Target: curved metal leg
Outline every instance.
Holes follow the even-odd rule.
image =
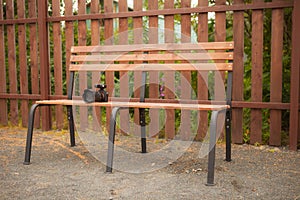
[[[121,107],[116,107],[112,109],[112,112],[110,122],[109,138],[108,145],[107,163],[106,170],[107,173],[111,173],[112,171],[113,159],[114,147],[115,135],[116,121],[116,117],[118,112],[120,108]]]
[[[220,111],[213,111],[212,113],[210,125],[210,137],[209,146],[208,165],[208,173],[206,186],[214,186],[214,177],[215,159],[216,141],[217,130],[218,126],[218,117],[220,113],[226,111],[224,110]]]
[[[25,165],[29,165],[30,163],[31,152],[32,142],[33,129],[34,121],[34,117],[36,109],[39,105],[40,104],[33,104],[31,107],[29,114],[28,128],[27,135],[26,145],[25,152],[25,159],[23,164]]]

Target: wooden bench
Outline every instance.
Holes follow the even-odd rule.
[[[36,108],[40,106],[63,105],[67,107],[67,112],[69,123],[71,147],[75,145],[74,126],[74,122],[72,106],[84,106],[107,107],[111,107],[111,116],[109,134],[107,164],[106,172],[112,172],[115,135],[116,119],[117,114],[120,109],[131,108],[138,108],[140,117],[142,152],[146,152],[145,112],[145,108],[171,109],[190,110],[200,110],[211,111],[209,147],[207,185],[214,185],[215,151],[218,122],[218,118],[220,114],[225,115],[226,145],[226,162],[231,160],[231,99],[232,84],[233,54],[234,42],[208,42],[194,44],[190,43],[178,44],[150,44],[98,46],[76,46],[72,47],[71,65],[69,67],[70,79],[70,83],[68,87],[68,99],[56,100],[46,100],[36,101],[30,109],[25,158],[24,164],[30,164],[34,117]],[[221,101],[192,101],[175,99],[166,101],[145,98],[146,77],[148,73],[153,71],[160,72],[177,71],[181,73],[194,71],[203,72],[211,71],[216,72],[224,72],[222,78],[227,77],[226,90],[226,97]],[[117,98],[109,98],[109,102],[100,102],[86,103],[81,99],[72,99],[74,87],[74,77],[75,73],[88,71],[105,72],[126,72],[130,71],[142,73],[142,81],[139,102],[129,100],[125,101]]]

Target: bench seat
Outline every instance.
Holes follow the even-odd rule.
[[[229,109],[231,107],[228,105],[222,105],[200,104],[196,104],[174,103],[161,103],[139,102],[123,102],[115,101],[103,102],[99,102],[87,103],[82,100],[43,100],[41,101],[36,101],[36,104],[49,105],[63,105],[68,106],[66,105],[73,106],[85,106],[106,107],[115,107],[136,108],[145,108],[166,109],[171,109],[192,110],[200,110],[213,111],[213,110],[217,111]]]

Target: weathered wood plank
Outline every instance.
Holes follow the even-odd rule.
[[[87,40],[86,29],[86,21],[78,21],[78,45],[82,45],[82,46],[86,45]],[[88,122],[88,113],[87,108],[81,107],[80,108],[80,127],[78,127],[82,130],[84,130],[87,128]],[[87,73],[85,72],[80,72],[79,75],[79,89],[82,94],[87,87]],[[85,14],[86,14],[86,1],[84,0],[78,0],[78,14],[82,15]]]
[[[44,99],[49,99],[50,91],[49,67],[49,48],[48,31],[47,20],[48,10],[48,6],[46,1],[39,1],[38,6],[38,32],[39,44],[40,76],[40,92],[43,100]],[[46,107],[42,107],[44,108],[41,108],[42,120],[42,129],[45,130],[50,130],[51,128],[51,115],[50,108]]]
[[[113,24],[113,19],[106,19],[104,22],[104,31],[105,45],[112,45],[113,43],[113,35],[114,31]],[[107,86],[107,90],[111,96],[113,96],[114,88],[114,72],[105,72],[105,79]],[[104,0],[104,12],[105,14],[109,14],[113,13],[113,1],[109,0]],[[111,109],[109,108],[106,109],[106,113],[107,125],[106,125],[108,132],[109,130],[109,125],[111,113]]]
[[[166,72],[164,73],[165,85],[164,87],[165,91],[165,99],[174,99],[175,97],[175,72]],[[175,136],[175,110],[166,110],[165,118],[166,116],[165,122],[166,120],[165,127],[165,137],[168,139],[173,139]],[[166,15],[165,18],[165,36],[164,34],[165,39],[165,43],[173,43],[175,42],[174,37],[175,37],[174,32],[174,15]],[[174,7],[174,1],[172,0],[165,0],[164,9],[173,9]]]
[[[71,48],[74,44],[74,26],[72,21],[69,21],[65,22],[65,24],[66,28],[65,29],[66,40],[65,42],[66,52],[66,71],[68,71],[69,67],[70,63],[71,64],[70,60],[71,54]],[[72,1],[66,0],[65,1],[65,16],[72,16],[73,14],[73,5]],[[69,73],[66,74],[67,80],[67,88],[69,84]]]
[[[66,16],[58,17],[49,17],[48,22],[59,21],[74,21],[78,20],[97,19],[111,19],[115,18],[134,17],[152,16],[165,15],[169,15],[198,13],[219,12],[233,11],[256,10],[276,8],[286,8],[293,7],[293,0],[285,0],[287,1],[276,2],[254,3],[238,5],[234,4],[235,5],[210,6],[206,7],[186,8],[179,8],[167,9],[157,10],[139,11],[123,13],[107,13],[95,14],[91,15],[91,14],[71,16],[65,17]],[[12,24],[15,23],[23,23],[27,20],[10,20],[4,22],[0,21],[0,23]]]
[[[142,17],[134,17],[133,19],[134,35],[134,39],[133,43],[136,44],[142,44],[143,42],[143,22]],[[134,72],[134,97],[139,99],[140,97],[140,88],[142,80],[142,72]],[[140,126],[138,126],[140,122],[139,117],[139,110],[140,109],[136,108],[134,110],[134,123],[135,121],[134,129],[134,133],[138,134],[136,135],[141,135],[141,130]],[[134,0],[134,11],[142,11],[143,7],[143,1],[138,0]],[[134,62],[135,64],[142,63],[137,61],[138,62]]]
[[[19,78],[20,82],[20,93],[23,94],[28,94],[28,85],[27,64],[27,59],[26,38],[26,28],[24,24],[20,24],[18,27],[18,34],[19,54],[19,66],[20,74]],[[22,100],[21,102],[22,126],[26,128],[28,121],[28,100]],[[23,0],[19,0],[21,1],[17,1],[17,12],[18,18],[25,18],[25,1]]]
[[[180,135],[181,139],[186,140],[190,140],[191,138],[191,112],[189,111],[181,111]],[[181,42],[184,43],[190,43],[191,41],[191,37],[190,39],[191,33],[191,15],[189,14],[183,14],[185,15],[181,15]],[[191,72],[185,71],[187,72],[181,72],[181,85],[180,83],[181,91],[181,98],[184,99],[191,99],[192,88],[191,85]],[[181,3],[181,8],[190,8],[191,6],[191,1],[189,0],[182,0]]]
[[[61,26],[60,22],[54,22],[53,25],[53,33],[51,34],[55,34],[55,37],[53,37],[53,49],[54,69],[54,80],[55,95],[61,95],[63,94],[62,71],[62,47],[61,30]],[[55,114],[56,118],[56,125],[57,129],[62,129],[64,124],[64,120],[63,107],[61,106],[56,106]],[[52,15],[55,16],[60,16],[60,0],[52,0]]]
[[[293,23],[292,38],[292,49],[293,47],[292,56],[291,74],[290,103],[290,126],[289,141],[290,149],[296,151],[297,149],[297,145],[299,138],[300,140],[299,131],[299,105],[300,91],[299,93],[300,87],[299,83],[300,84],[299,80],[300,76],[300,72],[299,68],[300,64],[300,38],[298,35],[300,32],[300,20],[299,22],[300,14],[300,1],[294,1]]]
[[[159,134],[160,127],[159,126],[159,118],[160,120],[159,114],[159,110],[155,109],[150,109],[149,114],[150,119],[151,121],[149,125],[149,137],[153,137]],[[159,73],[156,71],[152,71],[150,72],[149,73],[149,83],[150,81],[149,88],[149,97],[152,98],[158,98],[159,96]],[[158,44],[158,16],[153,16],[149,17],[149,43],[152,44]],[[148,9],[151,10],[158,10],[158,1],[148,1]],[[154,52],[150,52],[149,54],[156,53]],[[153,61],[149,61],[150,64]]]
[[[37,29],[36,24],[29,24],[29,30],[30,56],[30,63],[29,65],[31,73],[31,93],[34,95],[38,95],[40,86],[39,81],[39,76],[38,55],[38,41],[36,36],[37,34]],[[29,0],[28,3],[28,14],[29,18],[33,18],[37,16],[36,0]],[[39,110],[37,110],[35,115],[34,126],[36,128],[40,128],[40,114]]]
[[[251,101],[256,102],[262,102],[262,93],[263,71],[263,15],[263,10],[255,10],[252,14],[252,59],[251,82]],[[251,113],[250,136],[250,144],[258,143],[262,143],[262,111],[259,109],[251,109]],[[256,0],[256,2],[260,2],[263,0]]]
[[[211,53],[182,53],[178,52],[170,53],[163,53],[143,54],[136,52],[138,53],[119,55],[108,55],[102,54],[96,55],[98,54],[88,55],[75,55],[71,56],[71,61],[76,62],[84,61],[85,62],[107,62],[111,63],[115,61],[123,62],[138,61],[144,62],[153,61],[185,61],[190,62],[195,61],[199,61],[222,60],[233,60],[233,53],[231,52],[227,52],[219,53],[221,52]]]
[[[16,56],[16,52],[15,31],[15,25],[7,25],[7,37],[8,59],[9,79],[9,83],[10,87],[9,88],[9,92],[13,94],[17,94],[18,92],[17,86],[18,84],[17,75]],[[18,112],[18,101],[16,100],[10,100],[10,122],[14,125],[18,125],[19,121]],[[14,2],[13,0],[9,0],[7,1],[6,2],[6,18],[9,19],[14,19]]]
[[[120,18],[119,21],[119,44],[124,45],[128,44],[128,18]],[[127,71],[123,71],[121,72],[120,73],[120,97],[128,97],[129,95],[129,76]],[[129,110],[125,109],[127,110],[121,110],[120,113],[120,129],[122,133],[129,134],[130,132],[129,121]],[[127,0],[122,0],[124,1],[119,1],[119,12],[127,12],[128,10]],[[125,64],[127,62],[120,62]]]
[[[151,52],[152,51],[157,51],[157,49],[166,50],[166,51],[185,50],[200,50],[198,51],[205,50],[226,50],[233,49],[234,47],[234,43],[232,42],[203,42],[195,44],[193,43],[188,43],[184,45],[180,44],[181,43],[175,44],[177,43],[155,44],[143,44],[121,45],[108,45],[111,40],[106,42],[107,45],[99,46],[74,46],[70,49],[72,53],[78,53],[76,52],[83,53],[91,53],[103,52],[101,53],[112,52],[114,53],[119,52],[130,52],[147,51]],[[105,32],[107,36],[108,37],[108,33]],[[108,27],[107,26],[107,31],[109,31]]]
[[[244,89],[243,85],[244,65],[243,57],[244,51],[244,11],[236,11],[233,15],[233,28],[234,36],[233,34],[235,45],[234,52],[235,58],[234,62],[233,79],[233,87],[232,100],[239,101],[243,101],[244,97],[243,96]],[[243,143],[243,109],[239,108],[233,108],[232,113],[232,121],[235,123],[232,123],[232,142],[240,144]],[[234,0],[234,4],[238,6],[243,6],[245,1],[241,0]]]
[[[198,72],[197,82],[198,98],[200,100],[208,100],[208,89],[207,85],[208,81],[208,72]],[[198,42],[208,42],[208,13],[198,14],[198,39],[197,37]],[[199,117],[198,129],[197,133],[196,140],[200,140],[204,139],[205,135],[207,134],[208,128],[208,113],[205,111],[201,111],[200,110],[198,118]],[[198,6],[208,6],[208,1],[204,0],[198,0]]]
[[[172,63],[161,64],[157,64],[151,63],[153,64],[140,63],[142,64],[71,64],[70,67],[70,71],[104,71],[108,72],[117,71],[144,71],[214,71],[231,71],[232,69],[232,63],[191,63],[193,64],[188,63],[176,64],[178,63],[170,64]]]
[[[97,19],[93,19],[95,20],[91,20],[91,45],[100,45],[100,21]],[[93,130],[101,130],[102,126],[102,119],[101,108],[99,107],[95,107],[93,111],[93,120],[92,118],[93,124]],[[91,3],[91,13],[94,14],[98,13],[100,12],[99,5],[100,7],[99,0],[92,0]],[[103,72],[93,72],[92,75],[92,84],[95,84],[100,82],[101,78],[101,73]]]
[[[7,93],[6,88],[6,72],[5,55],[6,57],[5,51],[5,47],[4,30],[4,26],[2,25],[0,25],[0,93]],[[8,116],[7,101],[4,99],[0,99],[0,124],[3,125],[7,125],[8,123]],[[4,1],[0,0],[0,20],[4,19],[3,18],[3,2]]]
[[[271,35],[272,39],[271,44],[271,73],[270,96],[270,102],[282,102],[282,68],[283,46],[283,31],[284,17],[284,13],[283,9],[273,9],[272,12],[272,31]],[[269,145],[281,146],[281,113],[283,113],[279,110],[270,110],[270,134]]]
[[[41,101],[36,101],[37,104],[56,105],[78,105],[82,107],[94,106],[107,107],[118,107],[139,108],[143,108],[164,109],[170,109],[191,110],[223,110],[229,108],[229,106],[227,105],[214,105],[204,104],[206,105],[198,104],[189,104],[167,103],[156,103],[134,102],[116,102],[118,101],[112,102],[113,101],[107,102],[102,102],[86,103],[82,100],[45,100]]]

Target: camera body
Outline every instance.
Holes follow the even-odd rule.
[[[96,84],[95,87],[99,89],[95,91],[90,89],[85,89],[83,94],[82,96],[83,100],[87,103],[98,102],[107,102],[108,100],[108,92],[105,90],[106,86],[105,84]]]

